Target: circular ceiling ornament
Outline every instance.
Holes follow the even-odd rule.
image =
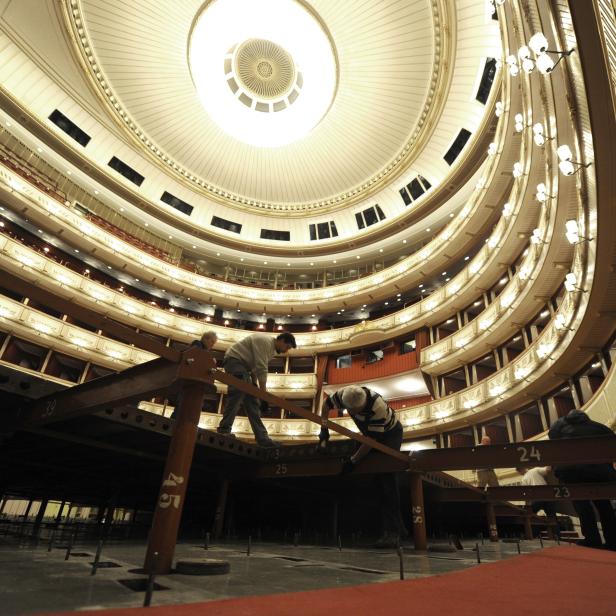
[[[238,87],[243,89],[246,95],[265,105],[291,97],[294,91],[298,74],[292,56],[284,49],[271,41],[260,39],[250,39],[236,47],[225,63],[225,69],[230,65],[232,69],[227,81],[230,88]],[[298,94],[301,86],[297,87]]]
[[[303,138],[323,119],[334,99],[338,78],[338,70],[333,42],[323,24],[301,2],[274,0],[217,0],[207,4],[196,18],[189,40],[189,65],[194,84],[203,107],[218,126],[229,135],[240,141],[254,146],[271,148],[290,144]]]

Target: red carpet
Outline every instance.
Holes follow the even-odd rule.
[[[524,616],[535,614],[566,616],[570,615],[611,616],[616,615],[616,553],[577,547],[551,548],[496,563],[486,564],[459,572],[413,580],[365,585],[342,588],[146,608],[112,609],[93,612],[98,616],[326,616],[392,616],[416,614],[420,616],[474,616],[480,615],[501,616],[507,615]]]

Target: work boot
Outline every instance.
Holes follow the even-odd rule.
[[[217,434],[225,436],[233,439],[237,438],[236,435],[231,432],[228,432],[222,431],[219,429],[216,430]]]

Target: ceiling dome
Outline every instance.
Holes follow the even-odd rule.
[[[220,0],[206,2],[190,0],[175,4],[173,11],[152,10],[151,0],[83,0],[72,3],[68,16],[84,62],[101,95],[124,128],[132,134],[167,173],[175,174],[214,200],[233,206],[265,207],[269,204],[290,204],[295,212],[338,207],[367,196],[408,167],[437,125],[443,100],[435,102],[439,84],[453,68],[452,57],[443,57],[442,4],[436,0],[412,0],[402,3],[364,3],[360,12],[355,4],[329,0]],[[295,134],[291,123],[279,132],[287,139],[274,139],[274,148],[261,139],[272,124],[285,122],[293,114],[310,118],[308,124]],[[221,116],[228,117],[250,112],[250,121],[222,124]],[[256,104],[272,102],[271,96],[285,94],[278,109]],[[231,74],[239,89],[235,93],[226,78]],[[258,134],[250,137],[246,125]]]

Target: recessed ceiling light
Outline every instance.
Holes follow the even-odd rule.
[[[549,310],[545,310],[541,312],[540,315],[541,318],[545,318],[545,317],[549,316]]]
[[[379,252],[382,253],[383,251],[382,247],[380,250],[379,248]]]
[[[397,297],[400,297],[401,295],[401,293],[399,293],[398,292]]]
[[[386,307],[389,303],[390,302],[385,302],[384,304]]]
[[[314,262],[310,262],[310,266],[314,266]]]
[[[149,227],[149,223],[146,222],[145,225],[145,227]]]
[[[470,258],[470,256],[465,256],[464,261],[468,261]]]
[[[263,261],[263,264],[266,265],[268,264],[268,261]]]
[[[360,259],[360,256],[358,255],[357,254],[356,259]]]
[[[240,258],[240,261],[243,262],[244,260],[244,258]]]
[[[173,236],[171,235],[168,236],[169,239],[173,239]]]
[[[333,263],[336,264],[337,262],[337,260],[333,260]]]
[[[37,150],[38,152],[42,152],[43,151],[42,148],[38,147]]]
[[[483,303],[482,302],[481,300],[476,300],[478,301],[475,301],[473,305],[476,306],[478,306]]]
[[[444,276],[448,273],[445,271],[441,273],[443,274],[442,275]]]
[[[430,232],[431,230],[431,228],[427,228],[426,231],[426,232]]]
[[[454,213],[450,213],[449,216],[451,218],[455,217],[454,216]]]
[[[122,206],[120,209],[121,212],[124,212],[124,208]]]
[[[423,288],[424,286],[423,282],[422,284],[419,284],[419,288]]]
[[[99,191],[97,190],[94,191],[95,194],[99,194]]]
[[[288,263],[287,262],[287,266],[290,266],[292,264]]]
[[[401,243],[406,244],[407,242],[407,240],[405,239],[401,241],[403,242]]]

